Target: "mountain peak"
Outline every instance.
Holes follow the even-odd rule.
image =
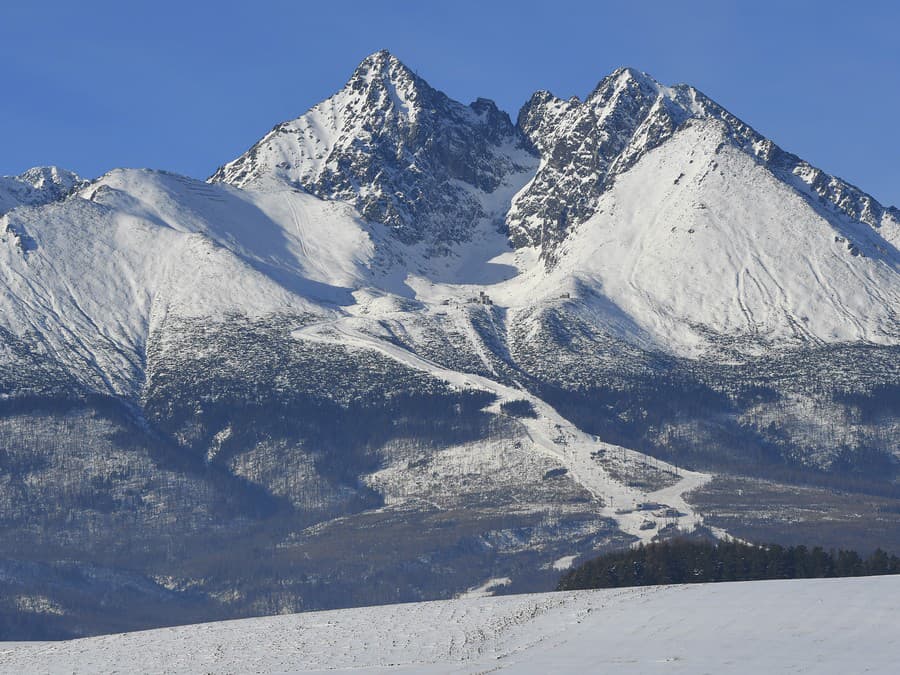
[[[358,74],[363,75],[369,73],[389,72],[392,69],[401,68],[410,71],[398,58],[386,49],[382,49],[366,56],[357,67],[354,72],[354,76]]]
[[[30,185],[36,189],[42,189],[54,185],[62,185],[68,188],[74,187],[84,181],[77,174],[57,166],[37,166],[29,169],[17,176],[3,178],[14,178]]]
[[[449,242],[467,240],[480,220],[502,222],[503,213],[485,196],[508,184],[511,176],[525,175],[535,163],[508,116],[490,100],[479,98],[468,107],[430,86],[392,54],[383,49],[366,57],[356,68],[344,88],[297,119],[280,125],[241,157],[219,170],[212,179],[238,185],[269,183],[299,187],[319,197],[351,202],[365,219],[387,225],[403,243],[433,243],[435,250],[446,248]],[[517,188],[526,180],[515,178]]]
[[[620,67],[602,79],[587,98],[585,102],[599,100],[603,103],[612,99],[622,96],[630,98],[652,98],[658,96],[664,87],[650,75],[631,67]]]
[[[18,176],[0,176],[0,215],[20,205],[40,205],[61,199],[86,182],[73,172],[65,170],[55,166],[32,167]]]
[[[671,139],[690,119],[713,120],[720,124],[724,141],[733,143],[815,204],[827,203],[850,218],[877,228],[884,222],[896,223],[897,215],[863,192],[784,151],[702,93],[689,85],[665,86],[646,73],[630,67],[621,67],[604,77],[583,102],[576,99],[564,101],[546,92],[535,93],[519,114],[518,127],[532,145],[540,151],[545,160],[533,181],[518,195],[507,216],[507,224],[514,244],[539,246],[545,259],[552,265],[559,243],[578,225],[594,215],[600,196],[625,172],[649,152]]]
[[[613,71],[610,75],[609,78],[621,81],[635,81],[654,85],[658,86],[659,84],[657,80],[647,73],[630,66],[621,66]]]
[[[394,90],[400,90],[410,93],[417,91],[434,91],[427,83],[395,56],[386,50],[380,50],[364,58],[356,68],[347,83],[346,88],[351,90],[360,91],[374,87],[389,87]]]

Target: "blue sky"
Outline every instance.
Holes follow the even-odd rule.
[[[117,166],[150,166],[202,177],[245,150],[276,123],[296,116],[340,87],[365,54],[386,47],[436,87],[467,103],[479,96],[492,98],[513,116],[534,89],[548,89],[560,96],[586,95],[605,74],[621,65],[632,65],[668,84],[690,82],[785,148],[867,190],[886,203],[900,204],[900,11],[890,2],[667,2],[481,1],[291,2],[90,1],[74,2],[4,0],[0,7],[3,89],[0,99],[0,174],[13,174],[38,164],[60,164],[91,178]]]

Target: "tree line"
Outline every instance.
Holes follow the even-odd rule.
[[[683,539],[674,539],[609,553],[588,561],[564,574],[558,585],[558,590],[566,590],[727,581],[867,576],[900,573],[900,558],[879,549],[865,558],[853,550],[826,551],[820,547],[766,545],[761,546],[733,541],[714,542]]]

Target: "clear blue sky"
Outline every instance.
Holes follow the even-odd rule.
[[[18,173],[33,165],[57,163],[91,178],[117,166],[147,166],[203,177],[244,150],[279,121],[294,117],[339,88],[365,54],[387,47],[434,86],[466,103],[481,95],[495,100],[514,117],[532,91],[546,88],[561,96],[586,95],[601,77],[619,65],[632,65],[667,83],[690,82],[787,149],[873,193],[880,201],[900,205],[900,10],[891,2],[784,1],[780,2],[579,2],[560,0],[502,2],[487,0],[364,2],[353,0],[221,2],[3,0],[0,6],[3,87],[0,99],[0,174]]]

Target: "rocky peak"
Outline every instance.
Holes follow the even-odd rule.
[[[6,176],[0,177],[0,215],[20,205],[27,205],[34,206],[60,200],[87,182],[74,173],[54,166],[47,167],[34,167],[17,176]]]
[[[352,202],[366,219],[390,226],[400,240],[408,243],[425,242],[439,248],[447,243],[466,239],[480,219],[503,220],[504,207],[499,213],[485,207],[485,196],[532,169],[536,162],[507,115],[485,98],[466,106],[437,91],[388,52],[382,50],[363,59],[342,90],[298,118],[278,126],[240,158],[221,168],[211,179],[241,186],[278,184],[302,188],[322,198]]]
[[[394,56],[384,49],[365,58],[354,71],[343,90],[363,106],[355,108],[359,114],[375,114],[379,112],[389,114],[396,118],[392,121],[399,125],[415,123],[419,111],[432,103],[432,99],[439,94]]]
[[[595,214],[599,198],[620,175],[632,167],[643,155],[664,143],[689,119],[711,119],[719,121],[725,129],[725,141],[735,144],[818,205],[874,227],[885,225],[897,234],[885,233],[887,239],[900,238],[900,223],[894,209],[885,209],[867,194],[841,180],[827,174],[782,149],[697,90],[685,84],[667,88],[648,75],[631,68],[620,68],[604,78],[583,102],[576,98],[562,100],[543,90],[534,94],[519,114],[517,127],[542,157],[541,167],[532,182],[519,193],[506,218],[511,238],[516,246],[538,246],[547,265],[554,264],[559,244],[572,229]]]
[[[365,57],[355,69],[348,82],[348,87],[359,81],[370,81],[374,79],[389,80],[412,79],[416,78],[415,74],[396,57],[387,50],[380,50]]]
[[[724,142],[735,144],[816,205],[884,230],[886,238],[900,246],[900,224],[896,210],[885,209],[867,194],[784,151],[696,89],[686,85],[666,86],[634,68],[620,68],[603,78],[583,101],[576,97],[564,100],[546,91],[536,92],[520,111],[516,125],[491,101],[481,98],[466,106],[438,91],[386,50],[364,58],[341,90],[295,119],[278,125],[244,155],[218,170],[211,180],[266,189],[302,189],[322,198],[350,202],[369,221],[386,224],[403,243],[424,243],[434,252],[471,237],[474,227],[484,221],[507,227],[513,245],[539,247],[546,263],[552,265],[563,239],[596,212],[599,199],[615,180],[649,152],[663,144],[691,119],[715,120],[724,127]]]
[[[629,68],[622,68],[605,77],[583,102],[575,98],[564,101],[547,92],[537,92],[521,111],[518,120],[518,128],[541,153],[544,161],[536,177],[519,196],[508,216],[510,234],[515,244],[539,246],[549,258],[551,249],[576,225],[593,215],[597,200],[615,176],[629,167],[642,152],[668,138],[686,115],[665,96],[663,88],[649,76]]]

